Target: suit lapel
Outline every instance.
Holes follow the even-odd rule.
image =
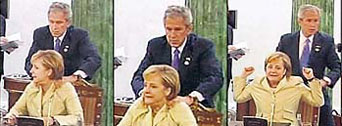
[[[291,43],[289,47],[293,49],[289,49],[292,50],[292,54],[289,56],[295,56],[291,58],[291,62],[294,62],[292,63],[293,65],[293,70],[294,74],[296,74],[300,75],[301,73],[300,64],[299,47],[300,37],[300,33],[299,31],[297,32],[292,36],[292,40],[291,41],[296,43]]]
[[[70,48],[71,43],[71,39],[70,35],[71,37],[71,32],[72,26],[70,26],[67,30],[63,40],[62,39],[61,49],[59,51],[61,54],[66,53],[67,53]]]
[[[49,29],[49,26],[47,26],[46,29],[45,36],[47,37],[43,39],[45,39],[43,44],[41,45],[43,46],[47,46],[44,48],[48,49],[52,49],[53,51],[54,47],[54,38],[51,33]],[[45,43],[46,41],[47,43],[48,44]]]
[[[165,40],[163,44],[162,45],[161,49],[159,50],[160,49],[156,50],[157,52],[158,50],[162,52],[158,53],[159,54],[161,54],[160,58],[159,55],[158,58],[155,59],[159,60],[158,59],[162,60],[159,62],[164,63],[168,63],[166,64],[171,65],[172,61],[172,54],[170,54],[174,52],[171,51],[171,47],[167,42],[166,37]]]
[[[318,31],[314,36],[311,49],[310,54],[309,60],[308,63],[310,67],[312,63],[309,61],[314,61],[312,60],[310,59],[315,59],[315,53],[320,51],[322,48],[322,42],[321,38],[323,38],[319,35],[321,35]]]
[[[185,45],[183,50],[181,54],[180,61],[180,69],[182,70],[191,63],[193,59],[192,55],[193,49],[193,40],[192,40],[193,38],[190,34],[187,39],[186,45]]]

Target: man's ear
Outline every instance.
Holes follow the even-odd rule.
[[[188,27],[187,25],[187,35],[188,35],[192,32],[193,28],[193,25],[191,23]]]

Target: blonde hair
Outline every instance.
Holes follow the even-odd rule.
[[[162,78],[163,82],[164,83],[162,83],[165,88],[169,88],[171,89],[171,93],[167,96],[167,100],[169,100],[169,101],[177,97],[177,96],[180,91],[180,84],[179,75],[177,71],[173,67],[166,65],[152,65],[146,69],[143,73],[143,76],[144,78],[149,75],[157,75]]]
[[[31,63],[35,62],[39,60],[44,67],[52,70],[52,74],[50,76],[49,74],[49,79],[54,80],[62,80],[62,78],[64,74],[64,66],[63,57],[57,52],[53,50],[40,50],[34,54],[31,59]]]
[[[271,54],[265,59],[264,65],[264,69],[266,70],[266,66],[269,65],[267,64],[275,60],[281,60],[283,62],[285,70],[286,70],[285,76],[287,77],[285,78],[289,78],[291,76],[292,72],[292,67],[291,62],[289,56],[282,52],[275,52]]]

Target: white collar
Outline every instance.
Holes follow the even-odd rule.
[[[58,37],[61,41],[62,42],[66,34],[67,30],[62,34],[62,35]],[[54,43],[56,41],[57,37],[54,37]]]
[[[181,53],[185,46],[187,41],[187,37],[186,37],[183,42],[182,45],[177,48],[180,52]],[[171,48],[172,53],[173,55],[173,52],[177,49],[174,47]]]

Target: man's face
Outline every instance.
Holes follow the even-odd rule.
[[[166,34],[167,40],[170,46],[173,47],[177,48],[182,45],[187,35],[191,32],[192,28],[191,24],[190,26],[186,25],[185,20],[181,17],[167,17],[164,21],[164,26]]]
[[[67,18],[67,15],[65,14],[61,11],[57,11],[55,12],[51,12],[48,14],[49,26],[50,31],[53,37],[58,37],[60,36],[66,31],[70,24],[70,22]]]
[[[320,14],[319,16],[318,12],[314,11],[305,11],[303,17],[304,15],[304,18],[300,18],[298,19],[299,25],[300,25],[302,30],[305,37],[308,37],[315,34],[317,31],[318,33],[320,22]]]

